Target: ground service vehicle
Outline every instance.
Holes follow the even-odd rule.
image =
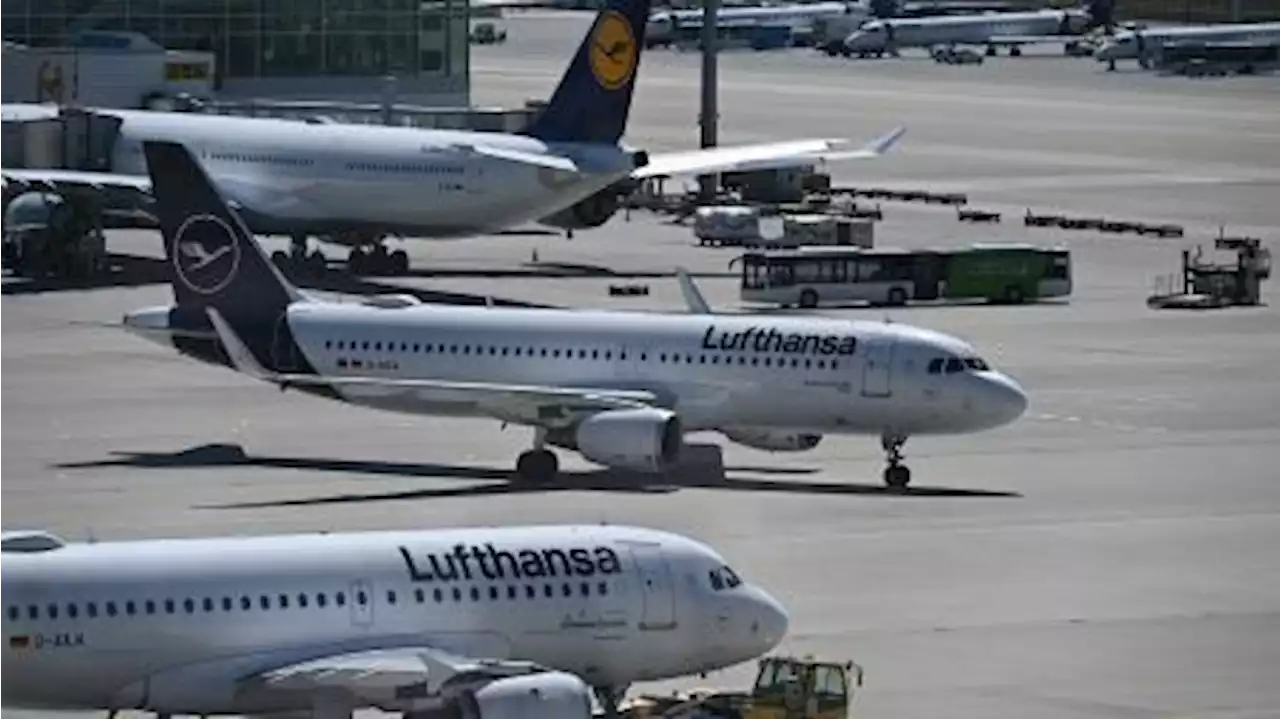
[[[745,253],[729,264],[742,263],[740,297],[743,302],[764,303],[811,308],[823,303],[863,302],[880,305],[902,305],[909,301],[975,299],[1014,304],[1030,300],[1069,296],[1072,287],[1070,254],[1066,248],[1045,248],[1022,244],[977,244],[959,248],[912,250],[896,248],[851,248],[805,247],[789,250]]]
[[[504,43],[507,38],[506,30],[498,28],[493,22],[481,22],[474,25],[470,34],[470,41],[474,44],[497,44]]]
[[[762,658],[759,662],[759,669],[748,706],[743,713],[743,719],[846,719],[855,693],[862,683],[862,668],[852,662],[838,663],[817,661],[810,657],[800,658],[779,656]]]

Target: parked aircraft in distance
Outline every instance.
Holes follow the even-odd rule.
[[[788,629],[787,611],[765,591],[744,581],[713,548],[678,534],[635,527],[598,525],[526,526],[73,543],[41,531],[4,532],[2,576],[4,612],[3,703],[7,708],[145,710],[161,716],[301,712],[332,719],[369,707],[421,718],[458,716],[480,719],[590,719],[592,689],[604,706],[614,706],[631,683],[708,672],[750,660],[776,647]]]
[[[110,110],[92,111],[119,125],[108,172],[4,169],[3,181],[55,188],[124,189],[150,200],[141,144],[148,139],[181,142],[194,152],[255,233],[289,235],[293,240],[292,259],[318,268],[326,261],[318,251],[307,254],[308,236],[352,247],[348,260],[356,271],[404,273],[409,265],[405,252],[388,253],[382,241],[388,234],[410,237],[456,237],[490,233],[534,221],[568,230],[597,227],[608,221],[637,180],[658,176],[688,175],[819,164],[829,161],[878,157],[902,135],[900,130],[858,149],[843,140],[809,139],[666,153],[649,153],[621,146],[644,42],[650,0],[608,0],[591,27],[544,111],[520,133],[475,132],[237,117],[206,114]],[[56,107],[5,105],[4,118],[18,120],[58,113]]]
[[[551,481],[558,474],[558,458],[547,446],[576,451],[596,465],[659,474],[679,463],[686,431],[718,431],[732,441],[768,451],[812,450],[826,433],[879,434],[887,457],[886,484],[903,489],[911,479],[900,450],[910,435],[975,432],[1004,425],[1024,414],[1028,397],[1014,380],[986,364],[972,346],[956,338],[903,324],[802,317],[712,314],[693,288],[690,314],[423,305],[414,298],[374,298],[361,303],[334,303],[306,297],[279,275],[185,147],[167,143],[145,144],[176,304],[136,310],[123,319],[126,328],[203,361],[230,366],[268,383],[358,405],[417,414],[486,418],[535,428],[534,448],[518,457],[516,476],[527,481]]]
[[[1223,43],[1244,43],[1262,45],[1280,45],[1280,22],[1264,23],[1231,23],[1204,25],[1157,27],[1119,31],[1093,54],[1097,60],[1114,64],[1116,60],[1135,59],[1144,67],[1149,66],[1151,57],[1163,47],[1171,44],[1188,45]]]
[[[838,17],[849,16],[860,21],[870,17],[870,7],[865,3],[841,2],[840,1],[724,8],[718,11],[717,20],[719,26],[766,25],[789,25],[795,30],[808,30],[818,20]],[[703,21],[703,10],[698,9],[682,10],[664,10],[652,13],[649,18],[644,40],[649,47],[669,45],[675,40],[677,28],[700,28]]]
[[[1068,44],[1077,41],[1082,34],[1095,27],[1109,27],[1112,22],[1112,0],[1090,0],[1088,7],[1058,10],[1045,10],[963,16],[873,20],[862,25],[845,39],[839,48],[829,47],[828,53],[862,57],[896,54],[903,48],[964,44],[986,45],[988,55],[995,55],[997,47],[1009,47],[1011,55],[1021,55],[1021,46],[1054,42]]]

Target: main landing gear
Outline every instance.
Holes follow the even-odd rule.
[[[911,475],[910,469],[903,462],[902,448],[906,441],[906,436],[882,435],[882,447],[886,454],[887,465],[883,474],[885,484],[891,491],[904,491],[910,483]]]
[[[520,454],[517,460],[516,471],[516,477],[523,482],[537,484],[552,482],[557,477],[559,469],[557,455],[545,447],[546,441],[546,430],[540,428],[535,431],[534,448]]]
[[[355,275],[390,276],[402,276],[409,273],[409,259],[405,250],[388,251],[381,237],[366,237],[354,238],[345,236],[330,238],[342,244],[355,244],[348,254],[346,268],[349,273]],[[299,234],[291,236],[290,251],[278,250],[272,253],[272,261],[281,269],[318,277],[328,270],[328,260],[319,249],[308,250],[308,236]]]

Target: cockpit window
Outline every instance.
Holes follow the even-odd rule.
[[[967,371],[981,372],[990,371],[991,367],[981,358],[974,356],[960,358],[953,357],[945,358],[933,358],[928,364],[927,370],[929,374],[953,374]]]
[[[732,569],[727,566],[722,566],[709,572],[711,586],[714,591],[719,591],[736,588],[742,584],[742,580],[738,576]]]

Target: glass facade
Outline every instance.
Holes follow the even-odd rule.
[[[217,54],[220,78],[315,76],[465,76],[468,72],[468,2],[464,0],[238,0],[3,0],[3,39],[35,46],[71,45],[75,33],[88,30],[139,31],[167,49],[203,50]]]

